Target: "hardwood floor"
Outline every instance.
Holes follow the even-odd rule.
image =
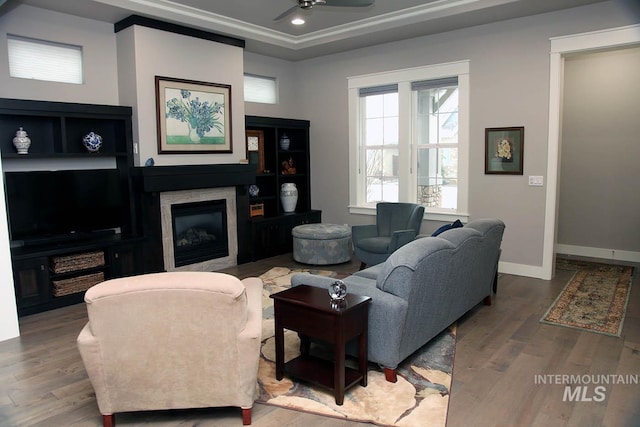
[[[570,375],[640,375],[640,291],[638,283],[633,287],[621,338],[608,336],[539,323],[540,318],[573,274],[559,269],[554,280],[546,281],[502,274],[492,306],[479,305],[458,321],[458,336],[447,426],[610,426],[640,426],[640,384],[606,385],[604,401],[576,402],[563,401],[565,384],[535,384],[535,375],[565,374]],[[0,426],[101,426],[101,419],[93,393],[75,344],[76,337],[86,321],[86,312],[82,304],[20,318],[21,337],[0,343]],[[240,410],[236,408],[214,408],[198,410],[170,411],[117,414],[117,426],[241,426]],[[260,427],[305,425],[323,427],[354,426],[363,424],[255,404],[252,425]],[[303,267],[291,259],[291,255],[285,255],[224,270],[241,278],[259,275],[274,266]],[[359,263],[353,262],[326,268],[338,271],[355,271]],[[594,397],[594,385],[590,385],[586,397]]]

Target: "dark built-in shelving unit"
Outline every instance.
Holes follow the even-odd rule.
[[[258,196],[250,198],[250,205],[262,204],[264,216],[251,217],[252,259],[256,260],[293,251],[291,231],[295,226],[308,223],[319,223],[321,219],[321,211],[311,209],[309,132],[310,122],[306,120],[252,116],[246,116],[245,123],[247,131],[258,131],[263,135],[262,154],[264,161],[264,170],[256,170],[256,184],[260,190]],[[298,191],[298,199],[295,212],[285,214],[280,201],[280,190],[283,183],[294,183]],[[283,162],[291,160],[296,170],[294,174],[283,174]],[[280,139],[286,134],[290,142],[288,149],[280,147]]]
[[[119,233],[85,233],[60,240],[43,236],[35,236],[35,242],[11,241],[11,251],[15,290],[19,315],[25,315],[80,302],[85,294],[83,290],[67,293],[63,286],[74,285],[70,289],[77,289],[78,284],[89,284],[95,278],[106,279],[138,274],[140,254],[138,250],[142,237],[137,235],[136,213],[132,201],[132,190],[130,172],[133,165],[131,107],[10,99],[0,99],[0,150],[5,168],[12,165],[23,171],[28,171],[35,160],[42,169],[42,161],[50,161],[54,168],[58,167],[56,162],[63,160],[74,169],[82,170],[97,159],[113,159],[119,177],[120,193],[122,197],[122,226]],[[18,154],[12,142],[16,132],[21,126],[27,133],[32,142],[27,154]],[[90,130],[102,136],[103,143],[98,152],[90,152],[82,145],[82,139]],[[60,273],[55,264],[64,258],[69,264],[78,266]],[[92,262],[87,263],[83,261],[88,255],[94,258]],[[6,202],[9,206],[13,201],[9,197]]]

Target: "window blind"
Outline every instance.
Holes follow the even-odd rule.
[[[79,84],[83,84],[82,59],[82,47],[9,35],[8,36],[8,49],[10,76],[12,77]]]
[[[384,85],[372,87],[364,87],[359,89],[359,96],[361,97],[374,95],[378,95],[397,92],[398,90],[398,84],[390,84],[388,85]]]
[[[443,78],[421,81],[416,81],[411,83],[411,88],[413,91],[433,89],[441,87],[456,86],[458,85],[458,76]]]
[[[275,78],[248,74],[244,74],[244,100],[247,102],[254,102],[272,104],[276,104],[277,100],[277,87]]]

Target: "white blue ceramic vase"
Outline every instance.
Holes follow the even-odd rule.
[[[102,137],[92,131],[83,137],[83,143],[86,149],[90,152],[98,152],[102,144]]]

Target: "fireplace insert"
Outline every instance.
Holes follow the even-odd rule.
[[[177,267],[228,256],[229,255],[226,204],[225,200],[206,201],[171,205],[175,266]]]

